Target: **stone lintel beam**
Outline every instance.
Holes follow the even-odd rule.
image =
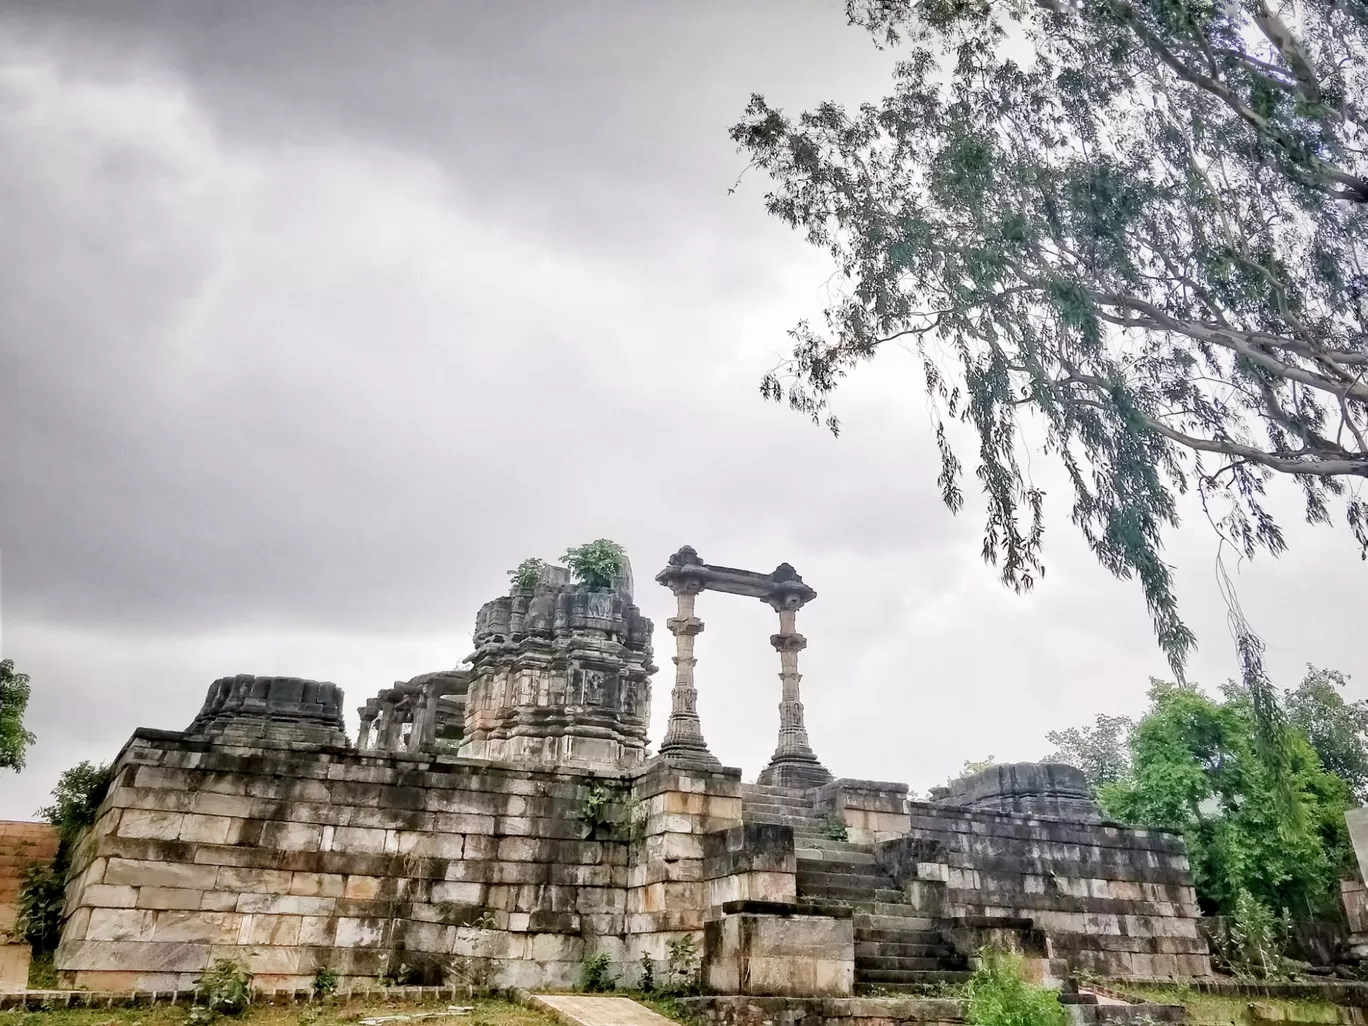
[[[791,565],[784,563],[769,573],[705,564],[691,546],[684,546],[670,557],[666,568],[656,575],[655,580],[673,591],[690,586],[697,591],[706,590],[757,598],[777,609],[798,609],[816,597],[816,591],[805,584]]]

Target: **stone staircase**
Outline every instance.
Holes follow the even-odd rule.
[[[934,919],[926,918],[908,902],[906,895],[876,864],[872,846],[831,839],[824,834],[824,819],[802,792],[749,784],[743,787],[743,821],[791,826],[797,859],[797,898],[804,910],[817,915],[849,915],[853,918],[855,947],[855,982],[857,993],[880,991],[922,993],[969,978],[965,959],[946,943]]]

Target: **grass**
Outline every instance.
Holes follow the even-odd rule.
[[[451,1003],[446,1000],[424,1004],[376,1002],[355,998],[345,1004],[341,1002],[312,1005],[255,1005],[241,1016],[220,1018],[221,1026],[349,1026],[367,1017],[397,1015],[409,1011],[436,1011]],[[187,1005],[159,1005],[151,1008],[101,1009],[57,1009],[49,1011],[0,1010],[0,1026],[185,1026],[189,1009]],[[441,1019],[420,1020],[415,1026],[552,1026],[554,1020],[540,1012],[504,1001],[482,999],[474,1002],[474,1010],[470,1015]],[[388,1026],[405,1026],[398,1022]]]
[[[1189,1022],[1193,1024],[1234,1024],[1242,1026],[1247,1022],[1246,1013],[1249,1005],[1254,1002],[1271,1006],[1293,1013],[1287,1017],[1304,1021],[1333,1023],[1337,1021],[1337,1008],[1331,1003],[1306,999],[1258,998],[1227,996],[1203,993],[1179,986],[1171,987],[1148,985],[1126,984],[1121,988],[1126,994],[1166,1004],[1181,1004],[1187,1008]]]

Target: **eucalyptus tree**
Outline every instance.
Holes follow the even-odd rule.
[[[1308,521],[1342,524],[1368,559],[1368,505],[1356,489],[1368,470],[1368,106],[1368,4],[1352,0],[847,0],[849,21],[873,33],[877,45],[904,47],[887,96],[851,110],[831,102],[792,116],[754,95],[731,137],[770,180],[766,208],[832,255],[838,286],[822,326],[803,321],[792,330],[792,356],[761,381],[762,393],[840,431],[830,400],[844,377],[891,345],[917,353],[932,405],[943,501],[954,511],[964,504],[964,465],[947,422],[964,421],[977,436],[975,477],[987,501],[982,555],[1015,590],[1029,589],[1041,575],[1045,496],[1024,469],[1028,447],[1044,444],[1071,482],[1070,517],[1104,568],[1141,585],[1159,644],[1179,676],[1196,640],[1181,616],[1161,542],[1178,520],[1180,495],[1195,491],[1219,533],[1245,556],[1285,550],[1284,533],[1265,503],[1269,480],[1284,476],[1300,486]],[[1231,604],[1244,672],[1264,725],[1279,719],[1276,693],[1263,676],[1260,644]]]

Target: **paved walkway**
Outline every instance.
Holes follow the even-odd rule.
[[[628,998],[572,995],[529,995],[530,1005],[549,1013],[568,1026],[679,1026],[675,1022]]]

